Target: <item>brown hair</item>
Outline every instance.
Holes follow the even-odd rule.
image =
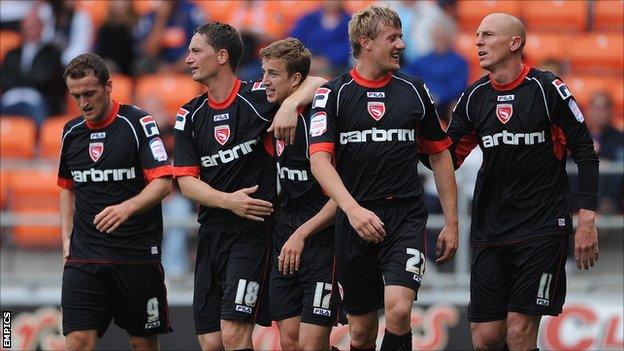
[[[290,37],[285,39],[276,41],[263,48],[259,52],[259,57],[262,59],[282,59],[286,63],[286,67],[289,77],[298,72],[302,75],[302,81],[306,78],[309,72],[311,63],[311,53],[308,48],[306,48],[300,40]]]
[[[358,58],[361,51],[361,46],[358,40],[361,37],[365,37],[374,40],[379,33],[378,26],[379,23],[399,29],[401,29],[402,24],[398,14],[387,6],[381,6],[371,5],[352,15],[352,17],[348,25],[348,33],[353,57]]]
[[[100,56],[89,53],[82,54],[72,59],[65,69],[63,76],[64,80],[68,78],[75,79],[79,79],[87,76],[91,74],[98,78],[99,83],[104,86],[110,78],[109,72],[105,62]]]
[[[216,52],[224,48],[228,53],[229,58],[228,62],[233,72],[236,70],[241,60],[243,52],[243,43],[242,38],[238,30],[228,24],[219,22],[210,22],[198,27],[194,30],[194,34],[199,34],[203,36],[207,43],[214,48]]]

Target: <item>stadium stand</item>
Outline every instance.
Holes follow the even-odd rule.
[[[44,159],[59,160],[63,126],[72,118],[69,116],[52,116],[42,123],[39,140],[39,157]]]
[[[10,30],[0,30],[0,61],[2,61],[7,52],[14,48],[20,46],[21,42],[21,34],[18,32]]]
[[[530,61],[534,62],[534,64],[538,64],[548,59],[560,61],[564,60],[566,57],[566,51],[565,44],[567,39],[566,35],[549,33],[536,33],[528,33],[525,49],[525,52]]]
[[[607,74],[614,73],[621,76],[624,71],[624,44],[622,38],[622,34],[610,33],[587,33],[574,36],[573,40],[569,40],[567,52],[571,63],[572,70],[578,73],[584,72],[601,74],[602,73]]]
[[[487,15],[494,12],[501,12],[510,14],[516,16],[520,16],[521,12],[521,2],[517,1],[483,0],[477,1],[457,1],[457,19],[459,27],[463,31],[468,31],[474,34],[482,19]]]
[[[624,29],[624,1],[602,0],[594,0],[593,5],[592,30],[611,31],[622,33]]]
[[[36,137],[37,127],[35,121],[28,117],[22,116],[4,115],[0,117],[0,155],[3,160],[8,159],[31,159],[35,153]]]
[[[189,77],[185,75],[153,74],[155,75],[148,75],[138,78],[136,83],[135,100],[141,100],[149,96],[155,96],[161,99],[164,107],[173,119],[176,111],[184,104],[200,93],[200,86]]]
[[[517,1],[522,5],[521,16],[527,26],[529,32],[542,31],[573,32],[581,32],[587,29],[588,17],[587,15],[589,3],[584,1],[571,1],[550,0],[546,1]]]

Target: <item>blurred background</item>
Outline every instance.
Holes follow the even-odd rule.
[[[108,0],[19,1],[1,0],[0,5],[0,191],[0,303],[3,311],[12,311],[12,349],[64,349],[60,324],[61,242],[59,223],[57,172],[62,125],[80,113],[67,93],[61,74],[66,64],[79,53],[94,52],[106,59],[113,76],[113,99],[122,103],[135,104],[152,114],[158,121],[171,156],[172,130],[177,108],[203,91],[202,87],[189,78],[184,60],[193,29],[207,21],[224,21],[241,30],[246,48],[237,74],[244,80],[260,79],[261,74],[257,51],[269,42],[291,36],[300,39],[313,51],[312,73],[329,79],[353,66],[346,27],[352,13],[376,1],[356,0],[334,1],[204,1]],[[452,107],[465,87],[486,73],[478,67],[474,42],[476,29],[484,16],[493,12],[505,12],[520,17],[527,27],[526,64],[553,72],[565,81],[581,107],[600,158],[599,220],[601,257],[597,267],[588,272],[577,271],[571,252],[568,262],[568,302],[561,317],[543,319],[538,346],[547,349],[624,349],[623,324],[624,216],[624,4],[623,0],[553,1],[508,1],[478,0],[398,1],[386,2],[400,14],[406,46],[401,65],[404,72],[422,77],[433,95],[443,123],[447,123]],[[413,314],[415,349],[470,349],[470,339],[466,313],[471,255],[468,234],[473,186],[482,156],[477,148],[458,172],[460,223],[460,248],[454,261],[442,267],[430,262]],[[161,337],[162,349],[199,349],[194,333],[191,308],[197,224],[195,206],[176,192],[164,201],[165,229],[163,255],[174,332]],[[443,222],[431,174],[423,168],[421,175],[426,185],[426,199],[431,215],[427,229],[433,244]],[[98,349],[129,349],[123,332],[113,325],[100,343]],[[279,348],[275,327],[257,329],[255,343],[265,350]],[[332,344],[348,348],[348,334],[344,325],[333,330]],[[568,165],[573,194],[577,187],[576,165]]]

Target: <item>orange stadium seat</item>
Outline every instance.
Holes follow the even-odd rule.
[[[0,210],[4,210],[6,206],[8,196],[9,172],[5,171],[4,169],[0,169]]]
[[[537,33],[528,33],[525,48],[525,53],[530,60],[535,64],[538,65],[544,61],[549,59],[562,60],[566,59],[566,49],[565,51],[566,36],[559,34]]]
[[[2,61],[7,53],[12,49],[17,47],[21,45],[21,35],[19,32],[8,30],[0,30],[0,61]]]
[[[295,22],[303,16],[320,8],[321,5],[319,0],[301,1],[279,0],[269,2],[275,10],[280,12],[284,25],[284,35],[287,35],[292,29]]]
[[[507,13],[516,16],[520,16],[521,3],[518,1],[498,0],[480,0],[476,1],[457,1],[457,16],[458,24],[461,30],[472,32],[475,33],[482,19],[490,13],[499,12]]]
[[[624,1],[604,0],[593,0],[593,6],[592,29],[597,30],[617,31],[622,32],[624,29]]]
[[[227,22],[231,14],[238,10],[241,5],[242,1],[238,0],[233,1],[227,0],[215,0],[213,1],[195,1],[195,3],[204,13],[206,18],[210,21],[214,21]]]
[[[375,4],[379,1],[373,0],[348,0],[344,1],[345,10],[346,9],[348,13],[354,13],[370,5]]]
[[[624,69],[624,35],[621,33],[590,33],[576,36],[568,44],[568,55],[570,59],[572,71],[576,73],[590,72],[613,73],[621,75]]]
[[[47,159],[58,159],[60,156],[60,150],[63,126],[72,118],[65,116],[54,116],[46,119],[42,125],[39,140],[39,157]]]
[[[577,101],[578,101],[582,108],[587,109],[590,97],[596,91],[601,90],[610,91],[610,84],[614,84],[611,79],[588,75],[569,75],[564,78],[564,80]]]
[[[153,96],[160,99],[164,107],[171,116],[174,116],[176,111],[184,104],[196,96],[200,93],[200,85],[191,79],[189,76],[181,74],[172,75],[162,74],[156,74],[152,75],[148,75],[138,78],[136,83],[135,100],[140,101],[148,97]]]
[[[85,11],[91,18],[93,24],[93,28],[96,29],[100,27],[105,21],[108,15],[109,5],[109,0],[81,0],[77,2],[76,7],[81,10]]]
[[[8,200],[8,207],[15,214],[31,220],[43,214],[54,216],[59,216],[59,200],[60,188],[56,185],[57,179],[56,168],[35,168],[33,169],[23,169],[12,171],[9,180],[9,188],[10,196]],[[20,224],[13,227],[12,238],[14,243],[20,247],[59,247],[61,243],[60,227],[56,225],[42,224]]]
[[[133,7],[139,17],[140,16],[145,15],[156,8],[158,1],[154,0],[133,0]]]
[[[522,18],[530,31],[540,30],[559,31],[572,31],[579,32],[587,29],[587,18],[589,2],[585,1],[537,0],[519,2],[522,8]]]
[[[35,122],[28,117],[24,116],[2,115],[0,118],[0,155],[2,159],[10,158],[23,159],[28,159],[33,158],[36,141],[36,131],[37,127]]]

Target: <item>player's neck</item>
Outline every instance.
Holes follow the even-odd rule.
[[[520,76],[525,67],[521,60],[514,60],[491,71],[490,78],[498,85],[506,85],[512,82]]]
[[[355,66],[355,69],[358,75],[367,80],[372,81],[378,81],[383,79],[387,76],[389,71],[385,71],[380,69],[374,65],[363,61],[359,60]]]
[[[222,102],[226,100],[229,96],[238,78],[232,73],[228,72],[229,73],[221,73],[216,76],[212,78],[208,78],[204,84],[207,88],[208,92],[208,95],[212,101],[218,102]]]

